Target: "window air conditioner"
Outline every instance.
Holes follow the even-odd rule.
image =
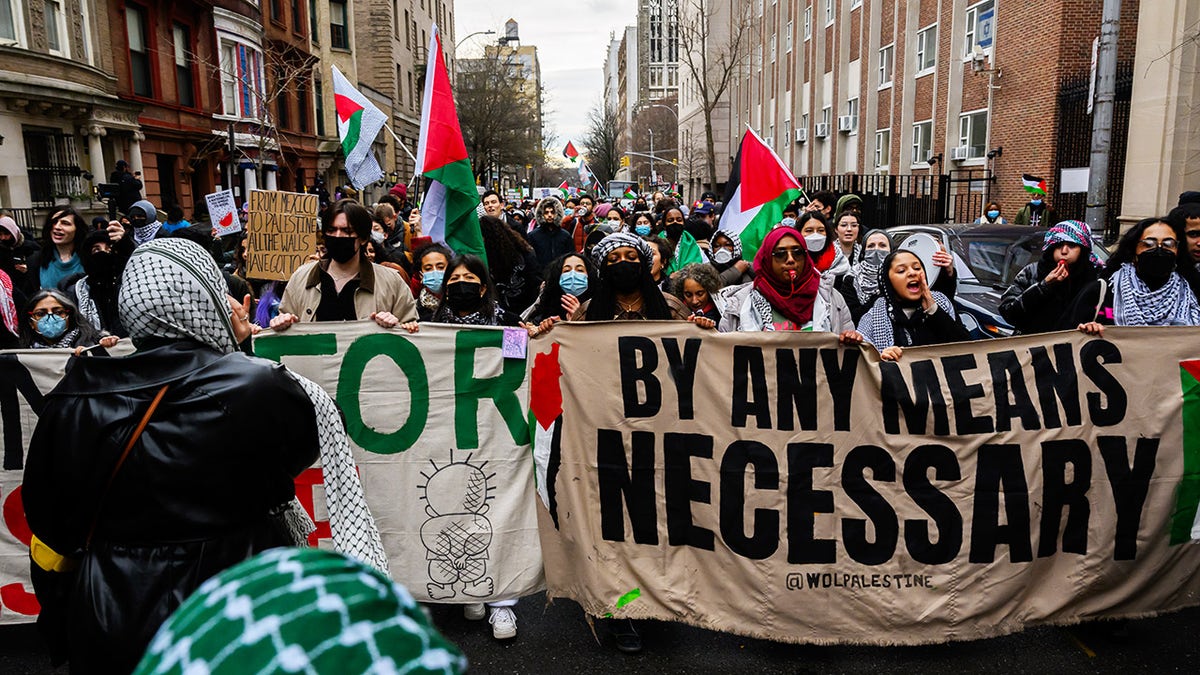
[[[829,135],[829,124],[825,123],[816,123],[814,129],[814,136],[817,138],[827,138]]]
[[[806,128],[800,128],[795,130],[795,143],[803,143],[807,142],[807,138],[808,136]]]
[[[838,117],[838,128],[839,132],[851,132],[855,130],[857,121],[856,117],[851,115],[844,115]]]
[[[958,146],[950,149],[950,159],[953,161],[961,161],[970,159],[970,146]]]

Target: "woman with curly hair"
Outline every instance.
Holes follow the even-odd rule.
[[[701,316],[718,323],[721,318],[721,313],[716,303],[721,285],[720,277],[711,265],[699,263],[692,263],[685,266],[672,276],[671,286],[673,294],[685,304],[694,316]]]
[[[538,291],[538,281],[542,271],[537,262],[537,258],[530,244],[518,233],[501,220],[492,216],[482,216],[480,221],[489,271],[495,285],[494,290],[497,303],[505,310],[512,313],[521,313],[535,301]]]

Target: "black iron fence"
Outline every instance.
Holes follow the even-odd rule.
[[[49,207],[60,201],[84,194],[85,190],[84,172],[78,165],[78,156],[75,137],[56,130],[25,128],[23,134],[26,153],[27,170],[32,206]]]
[[[1055,169],[1089,167],[1090,161],[1093,116],[1088,110],[1088,100],[1091,92],[1089,76],[1085,74],[1064,80],[1060,83],[1058,97],[1058,120],[1056,134],[1058,141]],[[1121,233],[1117,218],[1121,212],[1133,75],[1131,65],[1118,66],[1115,93],[1106,202],[1106,219],[1103,237],[1106,243],[1113,243]],[[1055,193],[1051,203],[1062,218],[1084,219],[1087,205],[1087,192],[1061,193],[1061,181],[1054,179]]]
[[[973,222],[981,214],[987,189],[987,183],[993,180],[989,171],[982,169],[970,169],[943,174],[909,175],[871,174],[854,174],[809,176],[800,179],[803,188],[810,196],[815,192],[827,190],[839,196],[852,193],[862,197],[864,218],[868,227],[874,227],[951,222]]]

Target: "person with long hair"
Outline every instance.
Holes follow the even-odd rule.
[[[594,265],[587,256],[577,253],[570,253],[559,258],[547,266],[541,295],[528,316],[528,321],[533,324],[539,324],[552,318],[559,320],[566,320],[585,302],[592,297],[594,288],[597,282]]]
[[[837,243],[840,247],[843,254],[852,267],[860,260],[862,251],[860,240],[861,226],[861,213],[855,209],[848,209],[838,214],[834,230]]]
[[[453,258],[443,271],[442,293],[441,302],[430,318],[430,322],[463,325],[490,326],[519,326],[519,317],[503,309],[496,300],[494,286],[487,266],[482,259],[475,255],[465,254]],[[407,322],[401,325],[412,334],[418,332],[420,326],[415,322]]]
[[[944,294],[930,289],[922,262],[914,253],[902,249],[890,253],[881,264],[879,284],[883,291],[860,321],[857,329],[864,341],[878,349],[883,360],[896,361],[900,359],[905,347],[964,341],[969,340],[969,334],[958,319],[951,301]]]
[[[32,295],[37,289],[56,289],[62,281],[74,275],[85,273],[79,253],[87,233],[87,224],[79,213],[73,208],[65,207],[52,210],[44,222],[41,238],[41,248],[26,260],[30,272],[27,276],[26,295]]]
[[[622,230],[642,237],[646,237],[650,236],[654,229],[654,216],[648,211],[643,210],[641,211],[636,211],[630,216],[628,225]]]
[[[26,320],[22,323],[19,347],[23,349],[74,349],[79,351],[98,345],[107,349],[116,345],[118,337],[109,335],[102,335],[93,324],[81,315],[76,305],[62,292],[51,288],[35,294],[28,302],[25,308]]]
[[[538,283],[543,268],[539,267],[536,254],[525,238],[501,219],[490,215],[479,218],[490,275],[494,283],[495,298],[502,309],[514,314],[523,312],[537,299]]]
[[[1003,295],[999,308],[1001,316],[1023,334],[1046,332],[1077,327],[1065,315],[1064,309],[1073,306],[1077,294],[1097,279],[1103,264],[1093,252],[1094,244],[1090,227],[1082,221],[1069,220],[1058,223],[1047,231],[1043,244],[1041,257],[1023,268]]]
[[[413,291],[417,298],[418,317],[420,321],[430,321],[442,302],[445,272],[453,256],[449,248],[441,244],[431,244],[416,251],[414,258],[414,274],[412,282],[415,286]]]
[[[1136,224],[1123,235],[1099,279],[1092,282],[1080,292],[1065,322],[1090,335],[1103,335],[1105,325],[1130,326],[1200,326],[1200,304],[1197,300],[1196,289],[1200,287],[1200,274],[1191,260],[1184,235],[1163,218],[1147,218]]]
[[[593,260],[599,269],[597,286],[592,298],[582,303],[570,318],[574,321],[643,320],[675,320],[692,321],[703,327],[710,328],[716,325],[710,320],[693,317],[685,305],[675,297],[664,293],[655,282],[651,272],[654,255],[648,242],[627,232],[610,234],[596,246],[593,252]]]
[[[127,332],[120,322],[117,302],[122,272],[133,250],[132,239],[122,236],[115,243],[111,238],[111,232],[99,228],[88,233],[79,252],[85,275],[74,282],[70,288],[82,316],[97,329],[118,336],[126,336]],[[114,230],[124,232],[119,226]]]
[[[891,239],[884,230],[872,229],[864,234],[861,241],[862,251],[857,262],[850,268],[854,281],[854,290],[859,302],[860,311],[854,316],[856,323],[882,291],[879,285],[882,262],[891,251]],[[857,308],[851,307],[853,314]]]
[[[782,225],[769,232],[758,250],[754,262],[755,277],[752,282],[724,290],[721,297],[723,306],[720,330],[724,332],[751,331],[809,331],[837,333],[844,344],[855,344],[862,340],[855,331],[850,312],[840,294],[821,282],[820,275],[805,248],[805,239],[798,230]]]
[[[658,219],[651,233],[656,236],[662,234],[674,244],[678,243],[684,231],[686,220],[683,210],[671,200],[663,200],[667,205],[658,212]]]

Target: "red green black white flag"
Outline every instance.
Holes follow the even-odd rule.
[[[1047,184],[1044,179],[1027,174],[1023,174],[1022,178],[1023,188],[1031,194],[1046,195],[1047,191]]]
[[[352,185],[360,190],[382,178],[384,174],[372,150],[374,140],[387,121],[387,117],[347,80],[337,67],[332,67],[337,125],[345,159],[345,170]]]
[[[429,186],[420,210],[424,230],[435,242],[444,243],[457,254],[474,254],[486,258],[477,209],[479,197],[457,114],[449,75],[442,49],[439,31],[435,23],[431,29],[428,52],[433,58],[428,59],[418,148],[416,173],[424,176]]]

